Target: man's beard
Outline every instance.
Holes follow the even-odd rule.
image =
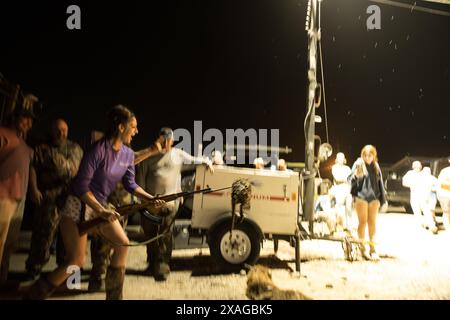
[[[54,145],[59,147],[64,146],[67,144],[67,138],[63,138],[65,139],[54,139],[53,142]]]

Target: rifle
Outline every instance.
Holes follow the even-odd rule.
[[[201,193],[203,194],[232,188],[230,187],[217,190],[212,190],[208,187],[209,188],[188,192],[181,192],[162,196],[158,196],[144,202],[137,204],[132,204],[119,207],[114,210],[122,216],[126,216],[131,214],[135,212],[147,209],[151,210],[155,208],[153,203],[157,200],[162,200],[166,202],[173,201],[181,197],[187,197],[196,194]],[[110,222],[100,217],[98,217],[91,220],[78,223],[78,231],[80,236],[85,234],[91,230],[101,225]]]

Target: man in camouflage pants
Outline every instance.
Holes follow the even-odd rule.
[[[68,124],[62,119],[58,119],[53,122],[50,142],[40,145],[36,148],[30,172],[30,188],[32,199],[36,206],[34,218],[31,246],[28,258],[26,262],[26,269],[29,276],[34,278],[40,274],[43,266],[50,258],[50,247],[53,241],[59,225],[60,217],[59,211],[63,204],[68,194],[70,182],[77,172],[83,155],[81,147],[68,139]]]
[[[185,165],[197,165],[204,164],[208,166],[211,172],[213,172],[212,162],[208,158],[198,157],[193,157],[181,149],[173,147],[174,141],[174,134],[172,129],[166,127],[161,129],[157,138],[154,144],[154,149],[159,151],[153,155],[142,161],[136,168],[136,182],[146,191],[156,195],[164,195],[181,192],[181,171]],[[148,264],[147,273],[152,274],[156,281],[166,281],[170,273],[170,267],[169,265],[172,254],[173,240],[173,222],[177,213],[179,205],[181,204],[181,199],[176,200],[166,204],[166,210],[171,211],[163,220],[162,225],[157,225],[145,219],[141,219],[141,225],[147,238],[152,238],[162,235],[158,240],[152,242],[147,245],[147,260]]]

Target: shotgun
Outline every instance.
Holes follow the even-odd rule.
[[[155,211],[154,200],[162,200],[166,202],[173,201],[181,197],[188,197],[200,193],[204,194],[227,189],[229,189],[232,187],[216,190],[212,190],[208,187],[209,188],[188,192],[181,192],[162,196],[158,196],[152,199],[141,203],[125,205],[115,209],[121,216],[126,216],[138,211],[144,210]],[[80,236],[86,234],[91,230],[103,224],[109,223],[110,222],[100,217],[90,220],[78,223],[78,231]]]

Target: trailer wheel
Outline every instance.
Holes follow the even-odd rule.
[[[260,237],[256,229],[248,223],[245,222],[238,224],[232,232],[231,241],[230,238],[230,232],[231,222],[228,222],[221,224],[211,232],[209,242],[210,250],[211,254],[220,267],[233,270],[242,269],[246,264],[253,265],[259,257],[261,244],[260,243]]]

